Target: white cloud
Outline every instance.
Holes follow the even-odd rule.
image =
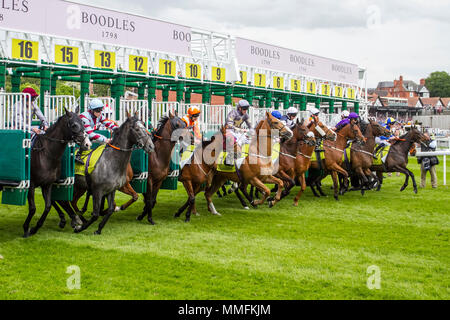
[[[450,23],[448,17],[450,10],[450,2],[445,0],[412,0],[408,1],[394,0],[371,1],[367,0],[345,0],[337,1],[311,0],[301,1],[279,0],[230,0],[226,1],[208,0],[198,0],[184,1],[178,0],[156,1],[133,0],[125,2],[117,0],[80,0],[79,2],[132,12],[172,22],[234,35],[354,63],[368,68],[369,86],[375,86],[380,80],[392,80],[402,74],[405,78],[417,81],[432,72],[438,70],[450,71],[450,63],[448,57],[450,46],[448,39],[450,32]],[[379,22],[374,28],[367,28],[367,20]],[[379,16],[374,16],[374,11],[366,10],[371,6],[379,11]]]

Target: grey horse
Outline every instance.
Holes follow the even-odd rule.
[[[75,234],[85,230],[97,220],[100,216],[102,203],[105,197],[108,202],[108,211],[99,225],[99,227],[95,234],[100,235],[105,225],[115,210],[114,203],[115,192],[127,183],[127,166],[130,160],[133,148],[136,144],[139,148],[143,148],[145,152],[150,153],[154,151],[154,145],[143,123],[135,116],[128,114],[128,118],[115,133],[112,141],[105,149],[97,163],[93,172],[85,177],[88,189],[92,192],[93,200],[93,209],[92,218],[80,226],[75,227]],[[63,203],[59,203],[64,207]]]

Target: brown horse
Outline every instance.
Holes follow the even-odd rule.
[[[153,135],[153,140],[155,147],[155,151],[149,155],[149,176],[147,182],[147,191],[144,197],[145,204],[143,212],[137,219],[139,221],[143,220],[146,215],[148,218],[148,222],[153,225],[155,224],[152,217],[152,211],[155,206],[158,193],[162,184],[169,174],[170,163],[172,154],[176,143],[181,135],[176,137],[177,130],[184,129],[186,128],[186,124],[177,116],[169,112],[169,116],[162,117],[159,121],[157,128]]]
[[[376,172],[380,183],[377,190],[378,192],[380,190],[383,182],[383,172],[399,172],[405,174],[405,182],[400,191],[404,191],[408,185],[409,177],[412,178],[414,191],[417,195],[417,186],[414,175],[407,167],[408,161],[408,154],[413,147],[415,143],[429,143],[430,139],[423,134],[414,126],[409,132],[399,138],[391,147],[385,161],[384,165],[373,165],[370,169]]]
[[[337,132],[336,131],[337,136],[336,141],[324,141],[323,145],[324,149],[324,160],[322,161],[323,173],[314,179],[314,184],[319,185],[320,181],[324,179],[330,173],[333,179],[334,197],[337,201],[339,192],[338,187],[338,173],[341,173],[346,181],[348,182],[348,174],[346,170],[341,167],[343,160],[343,156],[348,140],[352,140],[356,139],[359,144],[364,143],[365,139],[355,121],[353,119],[350,124],[347,125]],[[316,169],[320,169],[319,165],[316,161],[311,163],[311,168]],[[320,186],[318,191],[321,191]]]
[[[205,195],[208,205],[208,210],[214,214],[218,214],[212,201],[212,195],[216,193],[219,188],[223,186],[225,182],[229,180],[246,185],[250,184],[263,191],[263,199],[252,203],[253,207],[263,204],[270,195],[270,189],[267,188],[264,183],[272,183],[278,185],[278,192],[274,200],[270,205],[272,206],[281,199],[281,193],[284,185],[282,180],[272,176],[273,169],[272,160],[272,151],[273,145],[272,130],[278,130],[282,138],[289,139],[293,136],[292,132],[284,123],[277,119],[267,112],[265,120],[259,122],[255,130],[256,133],[252,139],[249,149],[249,156],[245,158],[243,163],[240,169],[233,173],[216,172],[213,179],[210,187],[206,190]]]
[[[361,182],[361,193],[364,194],[366,188],[369,189],[370,180],[367,177],[373,177],[370,168],[373,164],[373,154],[375,147],[375,137],[384,136],[389,136],[391,132],[379,124],[375,121],[371,120],[368,122],[361,122],[360,127],[363,134],[366,139],[366,143],[363,145],[351,146],[350,160],[350,175],[355,175]],[[343,190],[346,192],[349,186]]]
[[[217,166],[216,162],[223,148],[223,138],[226,133],[226,127],[222,127],[219,133],[215,134],[211,139],[211,141],[203,143],[202,148],[198,148],[195,150],[190,163],[184,166],[180,174],[179,181],[182,182],[188,196],[188,200],[186,202],[178,211],[175,215],[176,219],[187,209],[186,214],[186,222],[190,221],[191,213],[198,215],[195,205],[196,196],[201,190],[201,186],[205,184],[208,186],[211,184],[214,173]],[[205,156],[208,158],[206,162]]]

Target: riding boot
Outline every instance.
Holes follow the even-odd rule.
[[[230,166],[234,166],[235,157],[233,153],[232,152],[228,152],[230,153],[227,153],[227,155],[225,159],[225,165]]]
[[[79,149],[77,153],[76,151],[75,160],[75,162],[79,164],[84,165],[84,163],[81,157],[81,152]]]
[[[378,145],[375,150],[373,154],[373,158],[376,159],[377,159],[377,155],[380,150],[384,148],[384,145],[380,144],[382,145]]]

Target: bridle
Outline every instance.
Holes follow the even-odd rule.
[[[133,133],[136,139],[136,143],[135,144],[132,148],[126,149],[127,148],[122,148],[112,145],[111,143],[107,144],[110,147],[115,150],[123,152],[130,152],[135,150],[144,148],[144,147],[147,143],[149,138],[145,129],[143,125],[139,120],[134,123],[138,125],[138,129],[136,129],[133,125],[130,129]]]

